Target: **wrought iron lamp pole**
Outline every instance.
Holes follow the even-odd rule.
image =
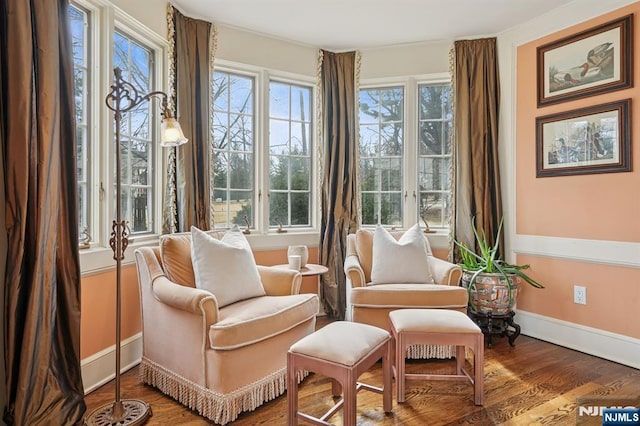
[[[121,161],[120,128],[123,113],[128,112],[142,103],[156,97],[162,101],[162,123],[161,146],[178,146],[187,142],[178,123],[168,109],[168,95],[161,91],[155,91],[141,96],[133,85],[122,78],[122,71],[118,68],[114,68],[114,82],[111,86],[111,91],[107,94],[105,101],[107,108],[114,112],[116,149],[115,150],[116,186],[115,190],[116,206],[116,218],[113,222],[111,236],[109,242],[114,254],[113,258],[116,262],[116,337],[115,366],[115,401],[97,408],[85,420],[86,425],[136,425],[143,424],[151,415],[151,409],[148,404],[140,400],[131,399],[120,400],[121,352],[121,265],[128,242],[129,233],[127,221],[122,219],[121,204]]]

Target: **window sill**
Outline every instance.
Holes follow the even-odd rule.
[[[319,247],[319,232],[310,230],[301,232],[294,232],[290,230],[286,233],[280,233],[272,232],[265,234],[254,232],[246,236],[253,250],[258,251],[281,250],[285,249],[290,245],[306,245],[310,247]],[[116,267],[112,249],[108,247],[95,247],[80,251],[80,262],[82,277],[106,272]],[[132,242],[125,251],[125,257],[122,262],[123,266],[134,264],[134,250],[140,247],[150,247],[158,245],[158,237],[149,237]],[[449,248],[449,229],[438,229],[435,233],[427,234],[432,249],[440,250]]]
[[[96,246],[89,249],[84,249],[80,250],[80,261],[81,275],[86,276],[93,275],[105,272],[115,268],[116,262],[113,257],[113,250],[109,247]],[[128,245],[124,253],[124,258],[122,262],[123,267],[134,263],[134,250],[140,247],[158,246],[158,236],[154,237],[149,237],[139,238],[139,242],[134,236],[133,242]]]
[[[319,242],[319,235],[318,231],[314,231],[294,232],[290,230],[286,233],[279,233],[273,232],[266,234],[262,234],[255,232],[246,236],[253,250],[257,251],[278,250],[286,249],[290,245],[306,245],[310,247],[317,247]],[[113,258],[113,250],[109,247],[97,247],[99,246],[80,250],[80,264],[82,276],[86,276],[98,274],[106,272],[115,268],[115,261]],[[134,250],[141,247],[152,247],[158,245],[158,236],[152,237],[139,238],[137,242],[135,237],[134,242],[129,244],[125,252],[125,256],[122,262],[123,266],[134,264]]]
[[[253,250],[257,251],[276,250],[285,249],[290,245],[306,245],[310,247],[317,247],[319,243],[319,232],[310,230],[300,231],[295,231],[289,230],[285,233],[270,232],[266,234],[254,233],[246,236]]]
[[[443,250],[448,250],[450,242],[450,233],[449,229],[439,229],[432,233],[426,234],[432,249]]]

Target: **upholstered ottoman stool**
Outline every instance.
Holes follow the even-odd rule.
[[[469,380],[474,386],[475,405],[483,405],[483,373],[484,337],[479,327],[465,314],[457,311],[442,309],[404,309],[390,312],[389,316],[391,324],[392,333],[395,340],[395,372],[398,402],[405,402],[405,379],[446,380]],[[429,374],[405,374],[405,354],[408,346],[415,344],[431,344],[456,345],[456,374],[443,375]],[[470,347],[474,354],[474,374],[472,378],[463,367],[465,360],[465,347]]]
[[[303,419],[318,425],[330,425],[327,420],[343,406],[343,426],[356,426],[356,394],[362,388],[383,394],[383,408],[385,412],[392,412],[391,361],[392,353],[391,336],[387,331],[374,326],[344,321],[334,322],[303,338],[291,346],[288,352],[287,361],[288,425],[297,425],[297,418]],[[337,396],[343,393],[342,399],[321,417],[317,418],[298,411],[298,392],[297,373],[304,370],[313,372],[332,378],[332,395]],[[381,388],[357,382],[358,377],[376,363],[382,357],[383,379],[383,387]]]

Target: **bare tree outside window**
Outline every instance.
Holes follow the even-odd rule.
[[[214,213],[213,221],[216,227],[229,228],[234,224],[245,225],[245,218],[253,228],[254,218],[253,200],[254,196],[254,125],[255,121],[254,102],[254,78],[226,72],[216,71],[214,75],[214,85],[213,89],[214,105],[212,136],[213,152],[213,198],[212,202]]]
[[[402,197],[404,139],[404,89],[400,87],[360,89],[359,108],[360,134],[360,168],[362,221],[362,225],[372,225],[379,224],[395,226],[401,226],[403,214]]]
[[[436,85],[419,85],[419,118],[418,183],[419,191],[418,214],[420,218],[428,223],[430,227],[440,228],[446,226],[450,203],[450,185],[451,151],[450,138],[452,113],[451,108],[451,90],[449,84],[440,84]]]
[[[128,221],[133,234],[152,232],[154,228],[153,193],[152,179],[154,150],[152,140],[154,132],[150,123],[155,122],[154,117],[156,105],[152,102],[147,102],[124,114],[121,129],[121,205],[124,220]],[[132,83],[140,93],[148,93],[153,91],[153,52],[142,44],[122,33],[114,32],[114,67],[119,67],[122,71],[123,79]]]
[[[80,243],[87,245],[90,241],[89,235],[91,223],[91,204],[90,200],[91,178],[91,146],[88,141],[90,140],[90,117],[88,111],[88,99],[89,95],[88,86],[90,77],[89,64],[89,45],[88,41],[89,23],[89,16],[88,12],[71,4],[67,11],[70,23],[72,42],[74,87],[76,136],[77,157],[76,164],[76,170],[78,194],[78,219]]]
[[[271,81],[270,85],[269,142],[269,209],[270,227],[310,226],[311,222],[311,154],[312,116],[311,111],[312,88],[287,83]]]

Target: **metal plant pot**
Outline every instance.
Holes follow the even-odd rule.
[[[506,314],[512,311],[515,304],[517,295],[520,278],[514,274],[507,274],[508,279],[503,275],[499,273],[481,273],[476,276],[472,285],[469,284],[476,272],[472,271],[463,270],[462,279],[462,286],[469,290],[469,303],[476,312],[499,314]]]

